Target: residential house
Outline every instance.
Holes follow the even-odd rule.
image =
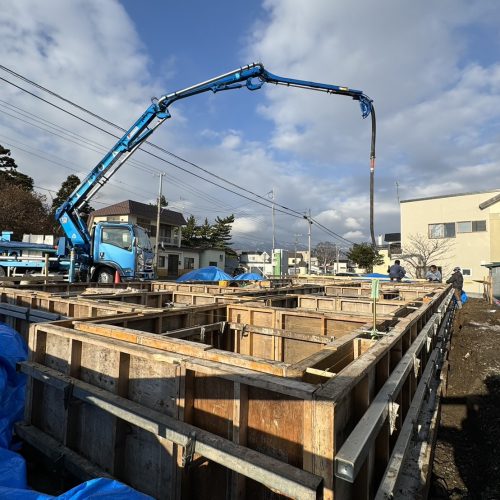
[[[377,236],[377,247],[378,253],[382,256],[384,260],[382,264],[376,265],[372,268],[374,273],[387,274],[388,267],[393,264],[395,260],[400,258],[402,253],[401,246],[401,233],[385,233],[387,234]]]
[[[239,261],[240,267],[244,269],[246,272],[255,273],[263,275],[272,274],[272,270],[271,257],[267,252],[263,251],[243,251],[239,253]]]
[[[442,269],[443,278],[446,280],[455,266],[459,266],[464,276],[464,288],[467,292],[482,293],[482,285],[475,280],[481,281],[488,273],[484,265],[500,261],[500,190],[487,191],[447,195],[401,201],[401,239],[403,251],[403,258],[412,251],[412,239],[419,237],[425,245],[429,246],[433,244],[446,250],[443,256],[428,263],[436,265]]]

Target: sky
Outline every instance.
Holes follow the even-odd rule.
[[[65,178],[72,173],[83,179],[112,147],[118,130],[71,105],[69,101],[128,129],[156,97],[181,89],[253,62],[262,62],[267,70],[278,75],[360,89],[373,99],[377,118],[377,153],[375,183],[375,235],[399,231],[399,200],[500,188],[500,64],[496,56],[500,53],[500,6],[496,0],[393,0],[341,2],[337,0],[265,0],[202,2],[166,2],[158,0],[45,0],[0,1],[0,144],[10,149],[21,171],[33,177],[38,190],[50,201]],[[171,209],[193,216],[200,222],[234,214],[233,247],[242,250],[270,250],[272,240],[271,193],[274,189],[275,204],[294,210],[295,217],[277,211],[275,219],[276,248],[307,248],[308,223],[300,214],[308,213],[331,232],[312,224],[312,245],[327,240],[344,247],[351,242],[369,241],[369,187],[370,119],[362,119],[358,103],[349,98],[265,84],[259,91],[241,89],[200,95],[171,104],[171,116],[150,139],[167,152],[154,151],[160,159],[138,150],[91,202],[95,209],[127,199],[150,203],[156,199],[160,172],[164,172],[163,192]],[[68,100],[65,101],[32,85],[31,81]],[[30,81],[23,80],[5,70],[11,70]]]

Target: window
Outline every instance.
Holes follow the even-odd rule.
[[[102,243],[106,243],[123,249],[130,250],[132,249],[132,236],[129,228],[113,227],[105,227],[102,232]]]
[[[219,261],[222,262],[223,260],[223,256],[221,253],[219,256]]]
[[[479,232],[486,231],[486,220],[481,220],[477,221],[472,221],[472,232]]]
[[[467,269],[463,268],[462,271],[463,276],[466,277],[466,276],[470,278],[472,276],[471,269]]]
[[[213,266],[217,267],[217,262],[209,262],[209,266]]]
[[[457,233],[467,233],[472,232],[472,222],[470,221],[465,221],[463,222],[457,222]]]
[[[107,216],[107,221],[120,221],[122,217],[114,215],[116,216]]]
[[[455,223],[441,223],[437,224],[429,224],[428,229],[429,227],[429,239],[446,238],[450,238],[455,237]]]
[[[457,222],[457,232],[460,233],[481,232],[486,231],[486,220],[481,220],[477,221],[467,221]]]
[[[184,269],[194,269],[194,263],[195,259],[190,257],[185,257],[184,260]]]

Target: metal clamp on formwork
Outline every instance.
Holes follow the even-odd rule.
[[[248,332],[246,332],[246,329],[247,325],[245,324],[243,324],[241,328],[241,336],[242,338],[248,336]]]
[[[418,375],[420,367],[421,362],[419,358],[418,358],[415,353],[413,356],[413,360],[414,372],[415,378],[418,378]],[[429,337],[428,338],[429,340]]]
[[[390,435],[391,435],[396,431],[397,427],[397,422],[398,412],[400,405],[391,399],[393,398],[391,397],[390,396],[389,403],[389,425]]]
[[[192,462],[194,455],[195,451],[196,437],[196,432],[192,431],[189,436],[183,450],[182,459],[182,467],[187,467]]]
[[[205,340],[205,328],[203,325],[200,330],[200,339],[203,343]]]

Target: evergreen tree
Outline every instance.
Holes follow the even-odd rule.
[[[168,206],[168,202],[163,194],[161,196],[161,208],[164,208]],[[156,202],[154,203],[149,203],[150,206],[154,206],[157,207],[158,205],[157,200],[158,202],[158,198],[156,198]]]
[[[349,259],[360,267],[366,269],[367,272],[372,272],[373,266],[382,264],[384,261],[384,259],[372,245],[368,243],[363,243],[359,244],[354,244],[350,251],[348,252],[347,256]]]
[[[182,228],[182,245],[188,247],[196,247],[196,232],[197,228],[195,216],[191,214],[187,220],[186,226]]]
[[[213,234],[213,229],[209,222],[207,217],[202,225],[197,227],[196,235],[198,240],[198,244],[203,248],[209,248],[213,246],[213,242],[212,238]]]
[[[78,176],[70,174],[62,184],[53,200],[50,212],[53,219],[55,219],[56,210],[68,199],[75,189],[79,186],[81,182]],[[86,202],[79,208],[79,213],[83,220],[87,221],[89,215],[94,209]],[[54,232],[61,233],[61,226],[56,222],[54,222]]]
[[[8,184],[11,185],[16,186],[28,192],[32,192],[34,187],[34,180],[29,176],[20,172],[17,170],[18,166],[15,161],[11,156],[11,151],[0,145],[0,183],[3,187]]]
[[[229,216],[224,218],[217,217],[213,226],[212,231],[212,244],[215,248],[224,249],[228,249],[232,243],[231,242],[231,226],[234,222],[235,218],[233,213]]]

